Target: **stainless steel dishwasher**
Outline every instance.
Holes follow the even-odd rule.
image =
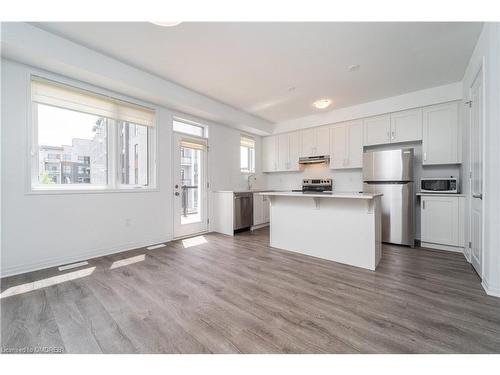
[[[240,231],[244,229],[250,228],[253,224],[253,193],[249,192],[235,192],[234,195],[234,231]]]

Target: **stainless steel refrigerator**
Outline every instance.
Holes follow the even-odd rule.
[[[376,151],[366,151],[363,156],[363,168],[364,192],[377,193],[382,193],[382,242],[414,246],[415,234],[415,206],[414,202],[415,198],[413,176],[413,159],[414,153],[412,147],[403,149]]]

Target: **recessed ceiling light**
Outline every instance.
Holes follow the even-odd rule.
[[[155,22],[151,21],[150,23],[154,24],[158,26],[167,27],[171,27],[179,25],[183,21],[165,21]]]
[[[332,101],[329,99],[322,99],[315,101],[313,104],[313,106],[319,109],[324,109],[331,105]]]
[[[296,87],[289,87],[288,90],[288,92],[292,92],[296,90]]]
[[[360,67],[360,65],[359,64],[356,64],[348,66],[348,70],[351,71],[355,71],[359,69]]]

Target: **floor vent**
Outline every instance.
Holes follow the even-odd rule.
[[[167,245],[163,244],[157,244],[159,245],[155,245],[148,247],[147,246],[147,250],[152,250],[164,247]]]
[[[81,261],[83,262],[79,262],[62,266],[58,267],[59,271],[64,271],[66,270],[75,268],[83,266],[88,265],[88,262],[86,261]]]

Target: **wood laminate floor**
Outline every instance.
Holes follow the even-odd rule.
[[[270,248],[267,229],[243,233],[233,238],[217,234],[204,235],[205,243],[185,248],[181,240],[155,250],[139,249],[91,260],[87,266],[61,272],[54,268],[3,279],[1,306],[1,345],[4,352],[24,348],[52,348],[72,353],[457,353],[500,352],[500,299],[487,296],[480,286],[480,280],[461,254],[384,245],[382,260],[376,272],[361,269],[302,255]]]

